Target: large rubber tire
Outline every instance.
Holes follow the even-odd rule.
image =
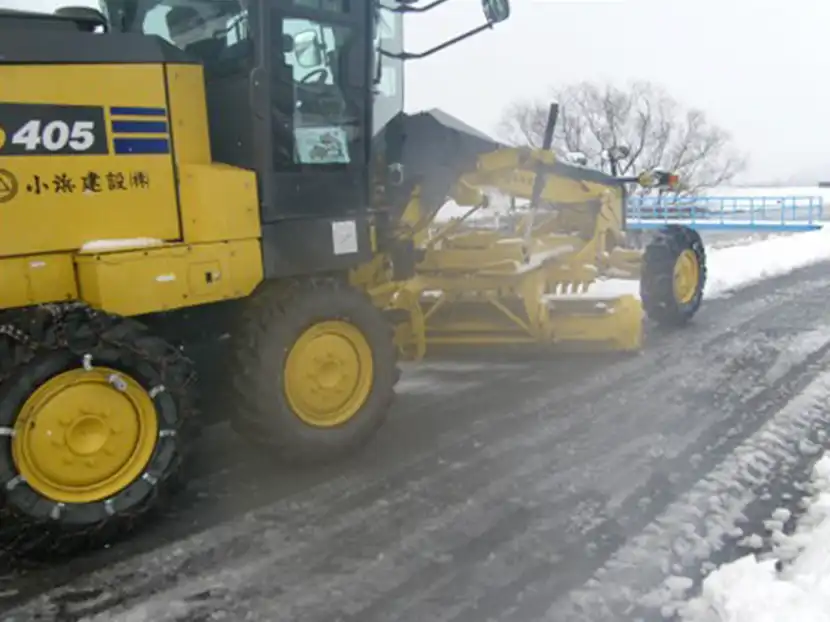
[[[393,339],[393,328],[365,294],[334,278],[310,278],[280,282],[266,283],[248,302],[240,323],[234,330],[234,357],[231,400],[225,405],[235,430],[255,443],[266,447],[270,455],[286,463],[303,464],[327,462],[356,451],[368,442],[385,421],[394,397],[394,386],[398,380],[397,353]],[[344,322],[358,330],[370,350],[372,362],[371,383],[367,398],[350,419],[327,427],[312,425],[302,418],[291,406],[286,391],[286,366],[291,349],[308,329],[329,321]]]
[[[111,543],[134,531],[165,505],[178,480],[196,404],[190,388],[196,384],[191,364],[176,348],[149,333],[136,321],[105,315],[79,305],[63,305],[29,309],[0,315],[0,452],[0,544],[17,556],[65,555]],[[46,441],[36,428],[48,426],[49,439],[54,434],[50,460],[64,452],[64,460],[76,465],[76,454],[71,454],[73,426],[90,415],[82,398],[78,409],[59,409],[68,414],[56,424],[54,407],[49,415],[49,400],[73,400],[67,396],[78,384],[62,383],[62,377],[78,378],[78,383],[92,373],[107,375],[113,388],[99,387],[92,391],[119,391],[127,403],[147,406],[135,411],[144,424],[143,448],[131,450],[131,456],[141,454],[118,482],[99,489],[107,497],[74,502],[47,494],[49,478],[30,483],[21,473],[39,460],[46,460]],[[121,409],[105,413],[109,435],[122,433],[133,424],[112,413],[124,413]],[[88,455],[87,469],[114,455],[108,445]],[[56,389],[26,413],[39,391],[53,384]],[[65,494],[76,495],[81,488],[71,486]],[[98,402],[89,404],[90,412],[101,406]],[[25,452],[30,462],[21,461]]]
[[[698,311],[703,299],[703,293],[707,277],[706,257],[703,242],[698,232],[685,226],[671,225],[658,231],[646,247],[643,258],[640,292],[643,307],[648,317],[660,325],[667,327],[679,327],[687,324]],[[679,261],[691,261],[697,262],[697,277],[689,294],[679,300],[675,285],[675,269]]]

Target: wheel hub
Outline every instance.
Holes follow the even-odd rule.
[[[681,304],[687,304],[692,301],[697,292],[700,276],[700,266],[696,255],[692,250],[686,249],[679,255],[674,268],[674,289],[676,300]]]
[[[93,414],[83,414],[72,423],[67,430],[65,434],[67,449],[78,456],[89,456],[97,453],[105,447],[109,439],[111,431],[107,425],[104,416]]]
[[[152,455],[158,435],[157,417],[153,401],[141,385],[121,372],[103,368],[77,369],[62,373],[41,385],[24,404],[15,425],[12,446],[12,456],[20,473],[32,488],[42,495],[57,502],[82,503],[106,499],[118,493],[141,475]]]
[[[314,325],[301,335],[289,353],[285,369],[285,394],[291,408],[303,422],[318,427],[332,427],[347,422],[357,413],[367,400],[372,388],[373,365],[371,348],[359,329],[348,323],[340,321],[331,321]]]

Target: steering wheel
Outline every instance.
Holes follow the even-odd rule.
[[[312,71],[303,77],[299,82],[299,84],[309,84],[312,78],[318,78],[318,82],[320,81],[319,78],[323,78],[328,75],[328,70],[322,67]]]

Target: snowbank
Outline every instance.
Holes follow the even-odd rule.
[[[132,239],[118,239],[96,240],[87,242],[83,244],[80,250],[83,253],[100,253],[112,251],[143,249],[163,245],[164,241],[151,238],[134,238]]]
[[[792,537],[782,536],[778,550],[795,550],[794,561],[777,572],[775,559],[759,560],[752,554],[714,570],[704,581],[700,596],[689,603],[680,619],[689,622],[830,622],[830,455],[826,454],[814,467],[812,482],[813,494],[806,511]]]
[[[709,255],[709,276],[705,293],[707,297],[714,297],[746,285],[785,274],[800,268],[830,259],[830,228],[814,231],[773,238],[744,246],[736,246],[713,250]]]

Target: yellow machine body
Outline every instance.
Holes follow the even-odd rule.
[[[263,278],[257,186],[253,172],[212,162],[202,67],[184,64],[0,65],[0,103],[20,121],[16,130],[0,127],[0,142],[14,141],[14,154],[0,157],[0,277],[5,285],[0,291],[0,309],[78,299],[103,310],[124,315],[135,315],[248,296]]]
[[[413,278],[396,286],[376,283],[368,286],[378,303],[408,311],[410,320],[398,327],[398,345],[409,358],[419,359],[434,345],[480,345],[542,343],[575,346],[582,350],[636,351],[641,347],[643,311],[640,301],[633,295],[594,296],[586,290],[601,277],[639,279],[642,253],[623,248],[623,187],[548,173],[541,197],[547,208],[527,211],[510,231],[469,227],[468,217],[485,206],[484,191],[491,190],[518,198],[531,198],[537,163],[554,166],[554,153],[517,148],[504,148],[479,157],[476,170],[459,178],[451,198],[470,209],[463,217],[436,228],[423,210],[416,192],[402,217],[401,233],[413,240],[422,253]],[[356,282],[382,278],[378,263],[373,269],[366,267],[353,275]]]
[[[0,128],[0,141],[16,148],[0,159],[0,274],[5,285],[0,292],[0,309],[76,299],[117,315],[138,315],[245,297],[263,280],[258,194],[254,172],[212,162],[203,72],[199,65],[162,64],[0,65],[0,106],[6,107],[4,117],[18,119],[18,129]],[[513,231],[480,231],[461,218],[436,231],[433,212],[423,209],[417,187],[395,225],[398,239],[410,239],[421,252],[413,279],[392,280],[383,254],[352,272],[352,283],[368,291],[378,307],[404,309],[410,320],[397,328],[399,349],[412,358],[423,357],[428,344],[524,343],[580,343],[586,349],[637,350],[641,344],[643,311],[632,296],[592,297],[584,291],[601,276],[638,279],[642,253],[622,248],[624,186],[590,176],[556,174],[556,155],[546,150],[503,148],[479,155],[475,167],[458,178],[450,197],[473,213],[482,208],[488,190],[519,198],[531,198],[538,165],[548,167],[538,206],[519,219]],[[53,126],[56,119],[64,121],[65,129]]]

